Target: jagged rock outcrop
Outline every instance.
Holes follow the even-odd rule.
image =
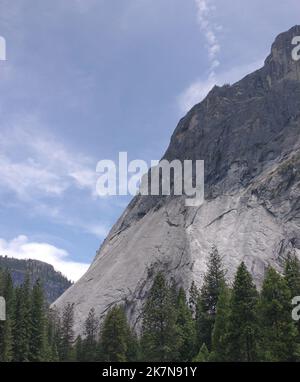
[[[214,87],[203,102],[197,105],[179,122],[164,157],[169,160],[200,159],[205,160],[205,203],[199,208],[185,206],[184,197],[158,197],[138,196],[134,198],[113,228],[99,250],[95,259],[86,274],[54,303],[59,309],[68,302],[75,302],[75,313],[76,331],[81,332],[83,323],[91,307],[95,307],[97,313],[102,316],[113,304],[125,302],[130,320],[134,326],[138,323],[142,305],[153,279],[153,275],[159,270],[163,270],[180,285],[188,289],[192,280],[201,285],[210,249],[215,245],[223,257],[228,270],[227,279],[231,280],[240,261],[245,262],[259,287],[267,266],[271,265],[281,271],[284,257],[291,251],[300,255],[300,61],[293,61],[291,40],[296,35],[300,35],[300,26],[296,26],[277,37],[263,68],[247,76],[232,86]]]

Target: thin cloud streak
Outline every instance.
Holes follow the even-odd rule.
[[[208,50],[208,57],[210,62],[209,75],[212,78],[215,74],[215,70],[220,64],[219,59],[218,61],[217,56],[220,51],[221,47],[217,37],[217,30],[223,29],[221,25],[216,25],[211,21],[211,16],[215,9],[215,7],[211,1],[212,0],[194,0],[197,8],[197,20],[202,32],[204,33],[205,38],[207,42]]]

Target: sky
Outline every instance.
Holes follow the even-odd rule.
[[[0,36],[6,40],[6,61],[0,61],[0,254],[22,259],[31,258],[48,262],[74,282],[87,270],[101,243],[130,200],[130,196],[101,197],[95,193],[97,161],[105,159],[117,160],[119,152],[127,151],[129,159],[155,160],[162,156],[179,119],[195,104],[201,101],[215,84],[233,83],[262,65],[276,36],[299,22],[300,6],[299,0],[280,2],[269,0],[45,0],[0,0]]]

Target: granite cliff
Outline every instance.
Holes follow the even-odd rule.
[[[281,271],[284,257],[290,252],[300,254],[300,62],[292,59],[292,38],[300,33],[300,26],[296,26],[277,37],[263,67],[233,85],[215,86],[201,103],[193,107],[179,123],[172,136],[170,144],[163,158],[170,160],[201,159],[205,161],[205,203],[199,207],[185,207],[184,197],[175,196],[165,197],[136,196],[130,203],[105,240],[86,274],[54,303],[59,309],[68,302],[75,302],[75,332],[81,332],[83,323],[91,307],[95,307],[97,314],[102,315],[114,304],[125,302],[131,325],[138,325],[142,305],[156,272],[162,270],[187,290],[193,280],[200,286],[206,269],[206,262],[212,246],[216,246],[223,257],[228,272],[227,276],[231,281],[238,265],[244,260],[259,287],[267,266],[271,265]]]

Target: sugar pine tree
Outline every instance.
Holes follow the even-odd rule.
[[[231,293],[229,288],[225,284],[220,293],[217,305],[216,312],[216,317],[213,331],[212,336],[212,350],[210,358],[211,361],[220,362],[225,362],[229,360],[228,349],[228,332],[230,320],[230,301]]]
[[[257,312],[258,294],[251,275],[248,271],[244,263],[242,263],[239,267],[236,274],[233,286],[231,302],[230,324],[228,330],[229,351],[230,359],[231,361],[240,362],[249,362],[257,360],[257,335],[258,331]]]
[[[61,321],[61,326],[60,331],[61,337],[59,347],[59,354],[60,360],[65,362],[72,361],[74,356],[73,352],[74,334],[73,325],[74,327],[74,303],[68,303],[63,309]]]
[[[108,312],[106,316],[102,325],[100,335],[101,355],[102,361],[109,362],[124,362],[128,361],[129,348],[131,340],[131,335],[132,333],[127,321],[124,309],[122,306],[115,306]]]
[[[30,319],[30,309],[31,305],[30,294],[30,281],[28,276],[27,276],[22,286],[16,289],[16,296],[15,317],[13,331],[13,360],[17,362],[24,362],[29,361],[30,355],[30,348],[29,348],[31,324]]]
[[[32,289],[31,308],[31,324],[30,333],[29,356],[29,360],[33,362],[40,362],[45,360],[46,342],[46,331],[45,306],[43,289],[39,280],[38,279]]]
[[[297,331],[291,316],[291,294],[286,280],[272,268],[269,268],[266,275],[263,285],[261,295],[259,307],[260,329],[260,348],[261,358],[265,361],[293,361],[297,359],[297,355],[299,351],[297,341]]]
[[[141,342],[143,357],[144,361],[169,361],[178,359],[178,344],[180,339],[176,323],[176,312],[172,297],[172,293],[163,274],[160,271],[155,278],[154,282],[144,306],[142,317],[143,317]]]
[[[178,361],[191,361],[195,354],[196,346],[196,332],[195,323],[192,316],[192,312],[189,308],[186,300],[186,296],[183,287],[179,289],[176,306],[177,314],[176,324],[178,332],[179,341],[178,345]]]
[[[204,342],[209,349],[211,349],[211,337],[216,315],[216,308],[220,292],[225,282],[225,271],[223,267],[222,260],[216,247],[213,247],[210,255],[206,273],[204,277],[204,282],[197,302],[196,311],[196,325],[198,340],[198,346],[202,346]]]
[[[83,348],[82,355],[83,361],[90,362],[95,361],[97,346],[97,336],[99,329],[99,322],[97,318],[96,317],[94,308],[92,308],[89,313],[84,325],[84,334],[85,338],[82,342],[82,350]]]

